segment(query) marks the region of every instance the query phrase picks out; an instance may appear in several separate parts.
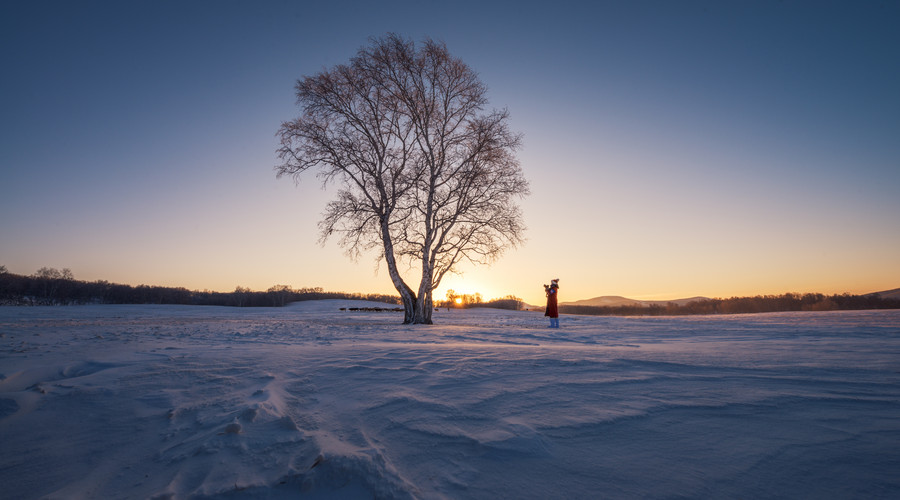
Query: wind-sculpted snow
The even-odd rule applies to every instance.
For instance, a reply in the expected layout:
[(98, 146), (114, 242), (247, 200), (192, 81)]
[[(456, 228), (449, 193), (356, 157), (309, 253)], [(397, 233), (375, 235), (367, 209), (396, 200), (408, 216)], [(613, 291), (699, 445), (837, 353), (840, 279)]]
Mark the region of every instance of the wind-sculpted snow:
[(797, 313), (736, 316), (625, 318), (562, 316), (562, 329), (547, 329), (540, 313), (478, 309), (435, 312), (435, 326), (403, 326), (400, 313), (340, 311), (369, 303), (317, 301), (270, 309), (163, 306), (97, 306), (0, 309), (0, 479), (4, 498), (667, 498), (886, 498), (900, 494), (900, 311)]

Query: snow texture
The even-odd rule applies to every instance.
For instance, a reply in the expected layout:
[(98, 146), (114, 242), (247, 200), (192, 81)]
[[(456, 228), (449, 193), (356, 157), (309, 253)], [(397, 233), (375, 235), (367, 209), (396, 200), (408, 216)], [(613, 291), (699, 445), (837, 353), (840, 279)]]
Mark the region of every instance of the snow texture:
[(435, 312), (435, 325), (403, 326), (401, 312), (341, 312), (339, 308), (366, 305), (349, 301), (316, 301), (269, 309), (170, 306), (0, 307), (0, 481), (3, 498), (151, 498), (471, 499), (530, 498), (899, 498), (900, 482), (900, 311), (802, 313), (726, 316), (632, 318), (563, 316), (561, 329), (549, 330), (541, 313), (478, 309)]

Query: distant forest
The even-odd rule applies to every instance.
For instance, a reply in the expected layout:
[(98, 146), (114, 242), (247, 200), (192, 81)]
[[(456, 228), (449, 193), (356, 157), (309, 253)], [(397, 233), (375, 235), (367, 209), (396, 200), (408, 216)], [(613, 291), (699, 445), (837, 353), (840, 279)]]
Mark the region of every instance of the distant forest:
[(194, 291), (182, 288), (140, 285), (134, 286), (110, 283), (106, 281), (89, 282), (76, 280), (68, 269), (41, 268), (34, 275), (26, 276), (9, 273), (4, 266), (0, 266), (0, 305), (67, 305), (90, 304), (165, 304), (188, 305), (211, 305), (241, 307), (280, 307), (293, 302), (323, 299), (345, 299), (366, 300), (399, 304), (399, 297), (388, 295), (327, 292), (320, 288), (304, 288), (296, 290), (284, 285), (276, 285), (265, 291), (252, 291), (248, 288), (238, 287), (232, 292)]
[(735, 314), (800, 311), (824, 311), (880, 309), (900, 309), (900, 299), (892, 298), (882, 298), (879, 294), (856, 295), (845, 294), (839, 295), (825, 295), (817, 293), (798, 294), (794, 293), (788, 293), (781, 295), (704, 299), (681, 305), (670, 303), (665, 305), (604, 307), (596, 306), (559, 305), (560, 312), (567, 314), (635, 316), (690, 315)]

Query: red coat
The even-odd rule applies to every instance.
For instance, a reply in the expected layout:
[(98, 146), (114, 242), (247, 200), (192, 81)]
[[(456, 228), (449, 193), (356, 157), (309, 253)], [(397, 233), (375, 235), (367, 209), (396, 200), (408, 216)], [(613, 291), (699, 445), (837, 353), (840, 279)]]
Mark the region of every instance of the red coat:
[(558, 301), (557, 297), (558, 293), (558, 286), (551, 286), (547, 291), (547, 305), (546, 307), (545, 316), (548, 316), (552, 318), (559, 318), (558, 305)]

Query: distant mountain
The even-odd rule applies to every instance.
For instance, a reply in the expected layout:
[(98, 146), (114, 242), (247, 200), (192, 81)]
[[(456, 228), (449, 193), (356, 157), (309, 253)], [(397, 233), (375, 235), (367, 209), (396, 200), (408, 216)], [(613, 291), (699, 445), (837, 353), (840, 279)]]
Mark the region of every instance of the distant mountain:
[(888, 290), (889, 291), (875, 292), (883, 299), (896, 299), (900, 300), (900, 288), (896, 288), (898, 289)]
[(564, 302), (560, 305), (586, 306), (603, 307), (637, 306), (643, 305), (640, 301), (619, 296), (602, 296), (589, 299), (585, 299), (571, 302)]
[(602, 296), (589, 299), (561, 303), (561, 305), (580, 306), (607, 307), (637, 306), (644, 307), (648, 307), (652, 305), (664, 306), (669, 303), (673, 303), (682, 306), (689, 303), (709, 299), (706, 297), (695, 297), (680, 299), (657, 301), (646, 301), (631, 299), (619, 296)]

